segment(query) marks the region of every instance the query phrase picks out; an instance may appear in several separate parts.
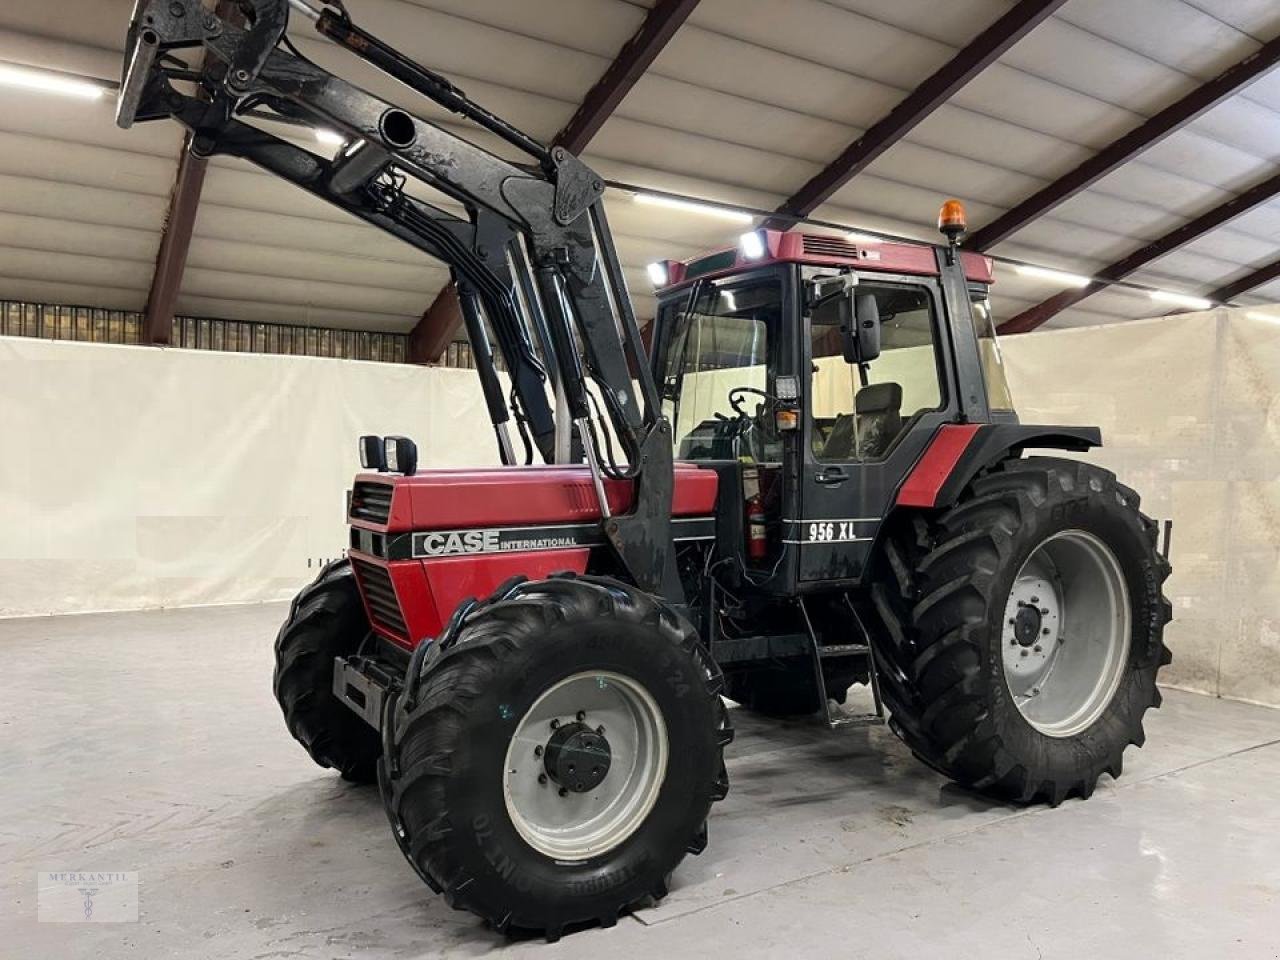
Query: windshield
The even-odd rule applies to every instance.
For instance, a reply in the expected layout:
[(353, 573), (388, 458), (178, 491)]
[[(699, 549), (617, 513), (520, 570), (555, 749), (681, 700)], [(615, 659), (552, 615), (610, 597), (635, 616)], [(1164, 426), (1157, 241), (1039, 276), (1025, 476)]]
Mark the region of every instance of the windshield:
[(781, 282), (775, 275), (700, 284), (693, 304), (687, 296), (663, 306), (659, 321), (669, 333), (662, 374), (663, 411), (672, 423), (677, 457), (688, 460), (725, 459), (748, 456), (758, 460), (778, 458), (758, 428), (773, 420), (765, 395), (769, 392), (768, 362), (772, 331), (776, 330), (781, 311)]

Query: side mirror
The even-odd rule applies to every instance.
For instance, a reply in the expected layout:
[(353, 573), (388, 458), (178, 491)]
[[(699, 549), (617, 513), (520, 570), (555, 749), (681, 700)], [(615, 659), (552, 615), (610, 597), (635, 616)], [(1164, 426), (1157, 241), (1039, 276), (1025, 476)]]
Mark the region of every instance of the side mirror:
[(881, 354), (881, 326), (877, 302), (873, 294), (856, 294), (847, 298), (842, 306), (841, 327), (844, 359), (851, 364), (871, 363)]

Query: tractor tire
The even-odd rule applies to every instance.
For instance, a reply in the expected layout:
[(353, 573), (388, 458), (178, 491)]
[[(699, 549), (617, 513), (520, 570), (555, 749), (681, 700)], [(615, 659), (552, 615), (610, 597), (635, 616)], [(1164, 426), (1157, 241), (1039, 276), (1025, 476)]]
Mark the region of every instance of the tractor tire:
[[(816, 685), (811, 661), (806, 657), (795, 661), (735, 671), (726, 675), (725, 696), (752, 712), (766, 717), (779, 718), (808, 715), (817, 712), (823, 706), (815, 694)], [(846, 701), (849, 688), (854, 681), (853, 672), (826, 678), (827, 697), (842, 704)]]
[(1001, 462), (975, 479), (954, 506), (935, 514), (912, 514), (885, 543), (885, 572), (872, 589), (884, 629), (874, 646), (883, 699), (891, 712), (891, 727), (922, 761), (962, 785), (1005, 800), (1056, 805), (1069, 796), (1090, 797), (1102, 773), (1120, 777), (1125, 747), (1144, 744), (1143, 715), (1162, 702), (1155, 676), (1172, 658), (1162, 638), (1172, 607), (1161, 591), (1171, 567), (1156, 550), (1157, 525), (1139, 511), (1139, 496), (1109, 472), (1083, 462), (1038, 457)]
[(702, 852), (710, 806), (728, 791), (722, 751), (733, 735), (719, 694), (722, 678), (691, 627), (646, 593), (612, 579), (565, 576), (525, 584), (496, 596), (466, 618), (453, 643), (429, 657), (416, 693), (412, 681), (385, 713), (380, 781), (384, 803), (400, 847), (419, 876), (454, 908), (473, 911), (500, 932), (533, 931), (557, 940), (566, 927), (596, 922), (606, 927), (637, 902), (666, 895), (668, 877), (687, 852)]
[(273, 689), (290, 733), (320, 766), (337, 770), (345, 780), (357, 783), (374, 782), (381, 743), (378, 733), (333, 694), (334, 658), (356, 653), (371, 632), (349, 562), (344, 559), (325, 566), (315, 581), (296, 596), (276, 639)]

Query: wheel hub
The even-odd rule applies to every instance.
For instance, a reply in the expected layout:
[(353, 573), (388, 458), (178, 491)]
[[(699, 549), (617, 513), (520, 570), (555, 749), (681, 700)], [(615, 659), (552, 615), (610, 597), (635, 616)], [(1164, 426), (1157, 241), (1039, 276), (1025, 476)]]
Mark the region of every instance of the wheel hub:
[(605, 737), (580, 721), (558, 727), (544, 748), (544, 766), (547, 773), (555, 783), (574, 793), (588, 792), (601, 784), (608, 773), (612, 757), (609, 742)]
[(1118, 561), (1110, 548), (1092, 533), (1071, 529), (1049, 536), (1035, 549), (1017, 572), (1004, 613), (1002, 656), (1006, 684), (1020, 713), (1036, 730), (1050, 737), (1070, 737), (1089, 727), (1106, 709), (1120, 682), (1128, 659), (1130, 624), (1128, 589)]
[(1039, 609), (1029, 604), (1023, 604), (1015, 615), (1013, 627), (1014, 637), (1020, 647), (1032, 647), (1040, 636), (1042, 619)]
[(666, 776), (669, 746), (664, 716), (652, 694), (635, 678), (614, 672), (592, 670), (575, 673), (551, 685), (530, 706), (511, 731), (503, 774), (506, 808), (514, 828), (532, 848), (558, 861), (579, 861), (598, 856), (620, 845), (638, 829), (656, 804)]

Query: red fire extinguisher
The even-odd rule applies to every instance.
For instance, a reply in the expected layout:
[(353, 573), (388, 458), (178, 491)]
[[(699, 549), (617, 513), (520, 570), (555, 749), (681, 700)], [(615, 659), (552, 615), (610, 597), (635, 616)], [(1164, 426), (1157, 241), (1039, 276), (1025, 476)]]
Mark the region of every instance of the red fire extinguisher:
[(763, 561), (767, 555), (767, 540), (764, 504), (760, 493), (757, 492), (746, 501), (747, 555), (752, 561)]

